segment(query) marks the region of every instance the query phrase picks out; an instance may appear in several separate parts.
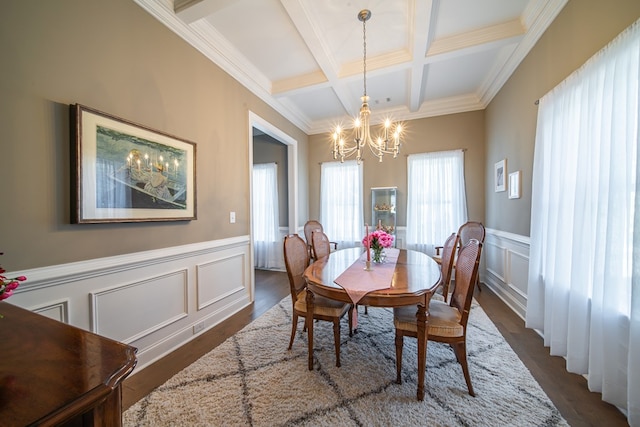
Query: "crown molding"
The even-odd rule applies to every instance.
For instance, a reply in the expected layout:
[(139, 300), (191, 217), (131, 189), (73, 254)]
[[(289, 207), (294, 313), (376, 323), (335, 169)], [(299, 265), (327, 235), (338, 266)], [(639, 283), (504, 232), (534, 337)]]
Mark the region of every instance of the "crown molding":
[[(310, 120), (303, 115), (287, 107), (271, 95), (271, 82), (243, 57), (237, 53), (215, 29), (204, 20), (196, 21), (190, 26), (180, 20), (171, 9), (170, 0), (133, 0), (137, 4), (186, 41), (255, 95), (306, 133), (310, 130)], [(215, 46), (208, 42), (204, 35), (215, 39), (217, 44)]]
[(500, 90), (537, 42), (542, 35), (566, 4), (569, 0), (550, 0), (542, 6), (536, 2), (530, 2), (524, 14), (523, 25), (527, 31), (523, 39), (518, 45), (504, 64), (495, 74), (495, 78), (489, 80), (482, 86), (480, 90), (482, 102), (487, 105)]

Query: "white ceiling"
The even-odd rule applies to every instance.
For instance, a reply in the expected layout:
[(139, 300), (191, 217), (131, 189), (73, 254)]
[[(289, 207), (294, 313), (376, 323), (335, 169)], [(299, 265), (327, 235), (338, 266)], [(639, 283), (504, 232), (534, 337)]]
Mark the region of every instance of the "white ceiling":
[(358, 113), (363, 93), (363, 43), (362, 24), (357, 17), (359, 10), (370, 9), (373, 16), (366, 24), (367, 60), (367, 90), (374, 124), (389, 116), (394, 120), (407, 120), (484, 109), (569, 0), (135, 0), (139, 5), (309, 135), (325, 132)]

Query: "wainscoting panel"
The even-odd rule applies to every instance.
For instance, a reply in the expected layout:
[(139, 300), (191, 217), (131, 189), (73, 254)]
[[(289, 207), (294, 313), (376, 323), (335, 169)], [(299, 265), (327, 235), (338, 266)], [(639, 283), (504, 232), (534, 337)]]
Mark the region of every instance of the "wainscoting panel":
[(201, 310), (235, 293), (245, 291), (248, 285), (246, 272), (247, 257), (243, 254), (236, 254), (203, 264), (197, 265), (197, 302), (198, 310)]
[(494, 242), (486, 238), (483, 248), (483, 253), (485, 260), (486, 273), (490, 274), (494, 277), (503, 282), (505, 281), (505, 258), (506, 248), (499, 246)]
[(181, 246), (16, 272), (29, 278), (16, 291), (10, 302), (46, 316), (136, 347), (138, 361), (134, 374), (237, 312), (251, 303), (253, 293), (252, 272), (249, 235)]
[(36, 307), (31, 308), (32, 311), (42, 315), (64, 323), (68, 323), (69, 315), (69, 299), (64, 299), (59, 301), (52, 301), (48, 304)]
[(522, 315), (526, 312), (526, 307), (528, 283), (528, 268), (529, 258), (517, 252), (511, 251), (507, 252), (508, 256), (507, 264), (511, 273), (511, 279), (509, 285), (514, 297), (521, 306), (525, 308)]
[(517, 314), (524, 319), (526, 314), (529, 253), (529, 237), (487, 228), (485, 242), (483, 249), (484, 267), (481, 276), (483, 283), (490, 288)]
[(159, 330), (170, 324), (188, 316), (188, 277), (186, 269), (149, 278), (145, 280), (89, 293), (91, 297), (92, 323), (92, 331), (119, 341), (130, 343)]

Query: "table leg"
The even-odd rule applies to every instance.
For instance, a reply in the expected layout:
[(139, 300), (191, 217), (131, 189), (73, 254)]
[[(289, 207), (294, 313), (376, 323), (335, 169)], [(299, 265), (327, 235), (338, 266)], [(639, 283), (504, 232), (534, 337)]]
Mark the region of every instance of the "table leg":
[(418, 358), (418, 375), (417, 398), (419, 401), (423, 401), (425, 392), (424, 385), (425, 380), (427, 347), (428, 329), (427, 327), (428, 315), (425, 305), (418, 304), (418, 310), (416, 315), (417, 321)]
[(308, 337), (308, 369), (313, 371), (313, 330), (314, 324), (313, 320), (314, 308), (314, 301), (315, 295), (307, 288), (306, 295), (306, 303), (307, 307), (306, 316), (306, 321)]

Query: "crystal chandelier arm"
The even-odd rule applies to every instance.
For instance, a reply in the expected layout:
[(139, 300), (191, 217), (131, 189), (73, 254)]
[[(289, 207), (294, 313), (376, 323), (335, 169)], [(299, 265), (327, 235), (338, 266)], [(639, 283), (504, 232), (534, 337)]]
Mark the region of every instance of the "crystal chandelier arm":
[[(338, 127), (333, 135), (333, 148), (332, 152), (334, 160), (340, 159), (342, 163), (346, 157), (350, 157), (356, 150), (359, 150), (358, 143), (354, 146), (348, 146), (345, 148), (346, 143), (340, 127)], [(360, 157), (360, 154), (357, 155)]]
[(383, 154), (392, 154), (395, 159), (399, 153), (401, 143), (402, 125), (397, 125), (389, 139), (389, 131), (391, 127), (391, 122), (387, 120), (383, 129), (382, 135), (375, 140), (368, 144), (371, 152), (380, 159)]

